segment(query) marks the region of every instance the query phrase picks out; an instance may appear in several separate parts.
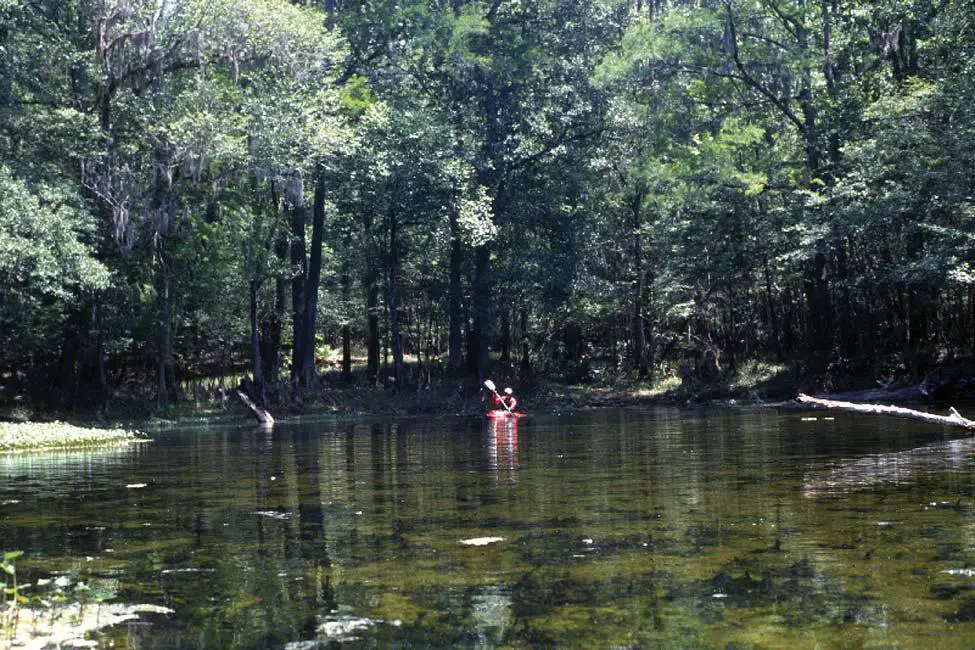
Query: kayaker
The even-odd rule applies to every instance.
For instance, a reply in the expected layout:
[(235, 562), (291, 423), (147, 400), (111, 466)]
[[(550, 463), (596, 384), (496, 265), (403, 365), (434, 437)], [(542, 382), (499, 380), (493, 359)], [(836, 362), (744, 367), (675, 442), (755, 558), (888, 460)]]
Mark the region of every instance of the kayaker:
[(513, 390), (509, 387), (506, 387), (503, 392), (504, 394), (500, 395), (496, 393), (492, 395), (492, 401), (497, 410), (514, 411), (517, 404), (517, 401), (513, 394)]

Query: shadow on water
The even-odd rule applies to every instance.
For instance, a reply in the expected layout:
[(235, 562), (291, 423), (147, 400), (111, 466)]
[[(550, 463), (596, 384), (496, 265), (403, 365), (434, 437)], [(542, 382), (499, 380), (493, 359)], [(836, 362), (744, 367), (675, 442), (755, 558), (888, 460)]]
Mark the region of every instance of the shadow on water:
[(0, 458), (0, 536), (4, 547), (26, 550), (19, 566), (26, 581), (62, 574), (94, 586), (102, 599), (159, 604), (176, 611), (109, 634), (116, 648), (498, 647), (739, 647), (964, 646), (975, 640), (975, 527), (971, 526), (973, 464), (970, 441), (935, 442), (923, 427), (840, 418), (809, 423), (790, 413), (701, 413), (664, 409), (541, 416), (484, 422), (477, 418), (337, 420), (276, 427), (272, 433), (253, 429), (198, 429), (169, 433), (134, 451), (49, 458)]

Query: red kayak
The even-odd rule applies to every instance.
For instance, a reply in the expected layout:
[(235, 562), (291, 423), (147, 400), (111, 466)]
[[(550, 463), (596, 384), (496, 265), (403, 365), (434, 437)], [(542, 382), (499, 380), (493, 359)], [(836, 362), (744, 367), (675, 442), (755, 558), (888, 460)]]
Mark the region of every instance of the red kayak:
[(520, 412), (509, 412), (505, 410), (493, 410), (486, 413), (487, 417), (492, 418), (504, 419), (507, 418), (518, 418), (523, 417), (527, 414)]

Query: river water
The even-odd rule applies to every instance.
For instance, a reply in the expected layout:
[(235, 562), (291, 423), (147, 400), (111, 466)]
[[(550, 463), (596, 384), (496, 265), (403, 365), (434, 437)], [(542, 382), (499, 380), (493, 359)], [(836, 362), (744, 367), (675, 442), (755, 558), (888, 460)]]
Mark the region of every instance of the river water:
[(123, 450), (0, 457), (0, 550), (23, 550), (17, 569), (22, 582), (60, 578), (63, 588), (32, 586), (35, 594), (89, 602), (148, 603), (173, 609), (92, 637), (116, 648), (206, 648), (435, 647), (724, 648), (975, 647), (975, 440), (959, 439), (957, 431), (880, 417), (769, 410), (737, 412), (655, 409), (533, 415), (515, 423), (466, 418), (416, 419), (335, 419), (280, 425), (270, 434), (249, 428), (215, 427), (156, 432), (152, 442)]

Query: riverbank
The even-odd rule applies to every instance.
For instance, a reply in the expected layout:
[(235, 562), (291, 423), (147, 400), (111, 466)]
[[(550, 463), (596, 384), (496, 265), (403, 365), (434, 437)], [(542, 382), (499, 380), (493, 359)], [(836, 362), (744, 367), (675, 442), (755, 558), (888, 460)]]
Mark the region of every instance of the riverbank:
[[(759, 404), (792, 400), (799, 391), (819, 392), (787, 365), (748, 363), (731, 372), (705, 380), (694, 377), (681, 378), (662, 374), (651, 380), (627, 376), (595, 376), (583, 383), (570, 383), (537, 376), (528, 379), (492, 377), (499, 386), (512, 386), (521, 408), (531, 413), (560, 412), (604, 408), (651, 406), (657, 404), (697, 407), (711, 405)], [(31, 425), (11, 435), (0, 434), (0, 452), (5, 451), (3, 439), (19, 441), (18, 448), (124, 443), (128, 438), (124, 430), (103, 427), (102, 422), (138, 423), (139, 428), (150, 429), (175, 425), (250, 422), (255, 419), (231, 388), (188, 392), (161, 410), (146, 392), (116, 393), (114, 399), (89, 413), (66, 413), (32, 409), (28, 403), (0, 409), (0, 427), (3, 419), (35, 422), (41, 420), (68, 419), (86, 426), (69, 430), (56, 423)], [(304, 391), (299, 401), (295, 395), (273, 396), (266, 407), (276, 420), (284, 421), (305, 415), (396, 416), (406, 415), (433, 416), (481, 415), (490, 407), (490, 393), (475, 379), (440, 379), (428, 387), (398, 386), (391, 382), (376, 385), (357, 374), (350, 381), (332, 373), (324, 373), (320, 387)]]
[(145, 435), (137, 431), (119, 428), (104, 428), (82, 427), (60, 422), (0, 422), (0, 453), (7, 453), (61, 449), (81, 449), (99, 447), (121, 446), (147, 440)]
[[(526, 379), (492, 376), (499, 386), (511, 386), (519, 400), (519, 408), (531, 413), (562, 412), (592, 409), (668, 405), (692, 408), (791, 404), (799, 392), (818, 394), (877, 386), (871, 379), (808, 377), (797, 365), (750, 362), (708, 378), (662, 374), (651, 380), (622, 375), (610, 377), (594, 373), (586, 383), (570, 383), (537, 376)], [(480, 415), (490, 408), (490, 393), (475, 379), (437, 379), (430, 387), (398, 386), (390, 381), (377, 386), (358, 373), (348, 380), (329, 372), (322, 374), (320, 387), (304, 391), (299, 401), (294, 394), (272, 396), (266, 408), (276, 420), (283, 421), (307, 415), (370, 416), (435, 416)], [(230, 388), (190, 391), (161, 410), (147, 392), (117, 393), (112, 401), (87, 414), (35, 411), (23, 403), (12, 409), (0, 409), (0, 419), (31, 420), (69, 419), (87, 426), (83, 432), (105, 431), (102, 422), (138, 423), (139, 428), (221, 423), (252, 423), (255, 419)], [(76, 446), (110, 443), (120, 434), (124, 443), (126, 432), (112, 428), (97, 438), (54, 434)], [(36, 425), (34, 432), (59, 425)], [(906, 376), (898, 384), (911, 383)]]
[[(798, 375), (785, 366), (755, 363), (743, 366), (735, 372), (706, 381), (695, 378), (682, 379), (672, 376), (660, 376), (656, 379), (617, 378), (578, 383), (568, 383), (537, 377), (526, 379), (494, 377), (497, 386), (511, 386), (518, 400), (518, 409), (531, 413), (561, 412), (608, 408), (672, 405), (685, 407), (769, 404), (793, 400), (804, 385)], [(410, 416), (481, 415), (491, 407), (490, 392), (475, 380), (446, 380), (426, 389), (366, 385), (358, 382), (345, 383), (337, 379), (325, 382), (321, 390), (306, 392), (303, 404), (269, 404), (268, 409), (276, 419), (285, 421), (290, 417), (306, 414)], [(188, 418), (231, 417), (244, 421), (253, 419), (244, 405), (234, 398), (208, 406), (187, 404), (173, 408), (164, 418), (178, 423)]]

